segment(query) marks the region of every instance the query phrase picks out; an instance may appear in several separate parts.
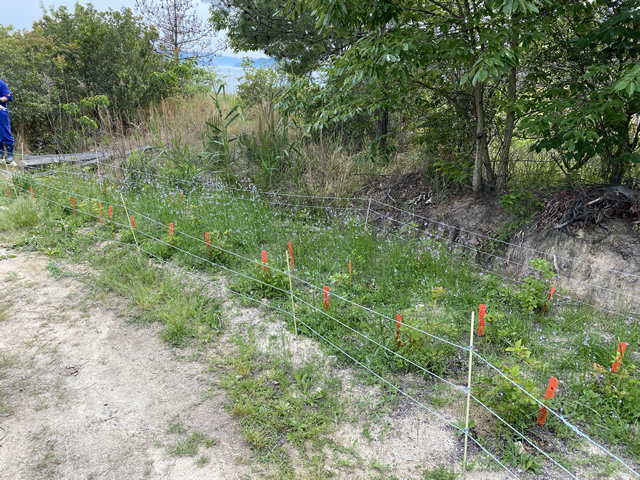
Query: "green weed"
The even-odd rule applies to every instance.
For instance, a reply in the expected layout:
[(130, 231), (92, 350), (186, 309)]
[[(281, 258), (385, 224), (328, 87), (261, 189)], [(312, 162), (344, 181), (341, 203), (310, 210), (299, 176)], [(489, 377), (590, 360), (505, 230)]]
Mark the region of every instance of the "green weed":
[(423, 472), (424, 480), (453, 480), (458, 479), (459, 475), (445, 466), (441, 465), (432, 469), (428, 469)]
[[(179, 441), (168, 448), (168, 452), (171, 456), (178, 457), (194, 457), (198, 455), (200, 445), (209, 448), (217, 444), (219, 440), (208, 436), (197, 429), (184, 439)], [(198, 458), (198, 464), (202, 463)]]
[(7, 210), (0, 210), (0, 232), (8, 232), (33, 227), (38, 224), (39, 220), (38, 212), (33, 202), (29, 198), (21, 197), (9, 204)]
[(510, 466), (521, 469), (526, 472), (530, 472), (536, 474), (541, 474), (543, 471), (541, 460), (525, 450), (523, 445), (524, 441), (516, 441), (511, 438), (511, 436), (507, 436), (501, 459), (502, 462)]
[(222, 385), (229, 392), (230, 400), (228, 407), (231, 414), (239, 420), (245, 440), (265, 459), (280, 464), (282, 469), (288, 470), (289, 461), (286, 452), (282, 447), (284, 441), (303, 449), (307, 441), (317, 445), (342, 415), (343, 407), (339, 400), (340, 383), (328, 376), (316, 362), (310, 362), (300, 367), (295, 367), (281, 354), (267, 356), (259, 353), (253, 345), (238, 339), (239, 354), (230, 358), (231, 372), (223, 378)]
[(554, 277), (553, 267), (551, 263), (543, 259), (535, 259), (530, 261), (530, 265), (535, 271), (526, 277), (516, 296), (520, 303), (520, 307), (526, 312), (533, 313), (544, 313), (551, 304), (548, 298), (552, 284), (551, 281)]

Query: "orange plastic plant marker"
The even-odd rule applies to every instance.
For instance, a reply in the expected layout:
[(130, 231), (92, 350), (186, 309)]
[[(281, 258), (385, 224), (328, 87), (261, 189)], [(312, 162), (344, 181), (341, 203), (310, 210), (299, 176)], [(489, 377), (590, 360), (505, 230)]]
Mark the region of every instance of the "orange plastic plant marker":
[[(544, 400), (552, 399), (555, 394), (558, 385), (558, 381), (553, 375), (550, 379), (545, 395)], [(542, 407), (539, 412), (537, 420), (541, 427), (544, 427), (548, 413), (547, 407)]]
[(622, 364), (622, 359), (627, 346), (627, 342), (621, 342), (618, 347), (617, 350), (615, 360), (612, 366), (611, 371), (613, 373), (617, 373)]
[(291, 242), (288, 243), (288, 244), (290, 260), (291, 269), (293, 270), (294, 268), (294, 262), (292, 246)]
[(480, 304), (479, 307), (479, 317), (478, 330), (478, 334), (479, 336), (483, 336), (485, 332), (485, 323), (486, 305), (484, 304)]

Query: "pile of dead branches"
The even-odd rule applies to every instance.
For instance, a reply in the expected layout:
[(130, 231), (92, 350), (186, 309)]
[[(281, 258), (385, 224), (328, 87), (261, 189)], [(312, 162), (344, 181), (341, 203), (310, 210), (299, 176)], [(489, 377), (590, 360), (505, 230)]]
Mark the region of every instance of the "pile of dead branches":
[(578, 230), (590, 228), (600, 225), (605, 220), (612, 218), (627, 218), (636, 223), (640, 223), (640, 192), (635, 192), (630, 188), (622, 186), (610, 186), (602, 187), (593, 186), (580, 188), (573, 190), (562, 190), (549, 199), (542, 214), (536, 220), (536, 227), (541, 229), (550, 228), (559, 229), (570, 235), (576, 235)]

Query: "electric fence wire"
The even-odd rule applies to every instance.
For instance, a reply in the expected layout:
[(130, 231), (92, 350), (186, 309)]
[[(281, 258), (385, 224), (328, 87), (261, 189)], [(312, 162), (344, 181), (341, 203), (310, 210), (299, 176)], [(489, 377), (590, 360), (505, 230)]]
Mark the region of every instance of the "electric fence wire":
[[(545, 256), (580, 264), (592, 268), (621, 275), (625, 278), (640, 278), (640, 275), (609, 268), (603, 266), (544, 252), (528, 247), (501, 240), (485, 235), (431, 219), (397, 207), (370, 198), (356, 197), (351, 198), (343, 197), (313, 196), (294, 194), (287, 194), (244, 189), (223, 185), (224, 189), (262, 195), (293, 197), (312, 199), (320, 199), (369, 202), (375, 202), (387, 208), (393, 209), (407, 215), (425, 220), (425, 224), (434, 223), (442, 227), (466, 233), (473, 236), (516, 248), (528, 250)], [(540, 271), (540, 269), (532, 266), (519, 263), (513, 260), (507, 259), (446, 238), (436, 237), (442, 240), (460, 247), (468, 249), (479, 255), (487, 256), (518, 265), (530, 270)], [(266, 202), (270, 204), (289, 207), (346, 210), (352, 209), (362, 211), (371, 209), (362, 207), (343, 207), (320, 205), (297, 204), (278, 202)], [(640, 297), (617, 290), (595, 285), (563, 275), (558, 272), (558, 276), (587, 286), (640, 300)], [(418, 228), (387, 215), (381, 214), (373, 210), (376, 215), (404, 226), (412, 226), (417, 230), (433, 236), (428, 230)], [(216, 187), (216, 191), (220, 191), (219, 185), (205, 182), (197, 182), (184, 180), (185, 183), (201, 187), (208, 186)], [(123, 169), (132, 172), (144, 175), (148, 172), (129, 169)], [(164, 175), (148, 174), (152, 176), (169, 179), (172, 178)], [(68, 171), (65, 173), (77, 174)], [(118, 177), (107, 176), (114, 179)]]
[[(608, 455), (616, 460), (637, 476), (640, 477), (640, 474), (614, 454), (582, 432), (565, 418), (554, 410), (548, 407), (542, 402), (533, 396), (519, 385), (509, 378), (495, 366), (474, 351), (474, 355), (496, 372), (536, 402), (539, 406), (547, 408), (548, 411), (578, 435), (584, 438)], [(290, 292), (228, 268), (224, 266), (198, 256), (190, 252), (165, 242), (140, 230), (135, 230), (150, 238), (198, 259), (203, 260), (211, 264), (222, 268), (233, 273), (283, 292), (289, 295)], [(388, 320), (393, 321), (393, 319), (362, 305), (358, 304), (336, 294), (331, 294), (334, 296), (353, 305), (361, 308)], [(434, 339), (448, 344), (462, 350), (468, 350), (469, 347), (464, 347), (414, 327), (413, 329)], [(403, 359), (429, 374), (453, 386), (458, 389), (460, 387), (445, 380), (402, 356)], [(164, 225), (154, 219), (134, 210), (129, 209), (129, 211), (152, 222), (164, 227)], [(220, 248), (221, 247), (214, 247), (258, 265), (263, 265), (262, 263)], [(310, 287), (319, 290), (323, 289), (297, 277), (291, 276), (298, 281)], [(340, 324), (352, 330), (356, 333), (361, 335), (368, 340), (372, 341), (370, 338), (360, 332), (354, 330), (336, 319), (331, 317)], [(63, 193), (74, 193), (52, 187), (41, 183), (42, 186), (50, 187)], [(99, 200), (80, 194), (75, 194), (81, 197), (96, 201)], [(282, 274), (288, 273), (273, 267), (268, 267)], [(60, 205), (64, 208), (69, 207), (51, 199), (52, 203)], [(112, 222), (117, 225), (127, 228), (129, 227), (118, 222)], [(513, 429), (511, 426), (494, 413), (497, 418)], [(191, 236), (183, 232), (183, 234), (197, 241), (201, 240)], [(308, 303), (301, 298), (293, 296), (303, 303)], [(91, 217), (98, 218), (96, 215), (85, 213)], [(115, 204), (115, 206), (123, 207), (123, 205)], [(375, 343), (381, 347), (387, 348), (373, 341)], [(21, 190), (27, 192), (21, 187), (17, 187)], [(402, 324), (406, 327), (411, 327), (410, 325)], [(479, 400), (474, 397), (477, 402), (481, 403)], [(310, 305), (313, 309), (318, 308)], [(322, 314), (327, 314), (319, 310)], [(397, 352), (390, 351), (395, 354)]]
[[(460, 247), (469, 248), (481, 255), (489, 255), (498, 260), (502, 260), (516, 264), (535, 271), (541, 271), (534, 267), (526, 265), (501, 257), (477, 250), (467, 246), (454, 242), (446, 237), (434, 236), (428, 232), (411, 225), (392, 219), (393, 220), (413, 228), (417, 231), (424, 232), (429, 236), (437, 241), (443, 241), (455, 248)], [(569, 301), (624, 318), (628, 318), (628, 313), (635, 315), (640, 315), (639, 313), (632, 311), (624, 313), (604, 307), (592, 304), (582, 300), (573, 299), (566, 295), (558, 294), (557, 296)], [(474, 269), (499, 276), (504, 279), (521, 284), (525, 282), (514, 277), (506, 276), (493, 270), (483, 268), (475, 263), (467, 262), (459, 260), (464, 264)], [(562, 276), (570, 281), (585, 285), (591, 288), (607, 289), (605, 287), (595, 286), (589, 283), (569, 277)], [(394, 235), (391, 231), (386, 231), (374, 225), (375, 230), (383, 233), (383, 236)], [(621, 291), (606, 289), (615, 293), (628, 296), (631, 296)], [(182, 232), (187, 236), (201, 243), (205, 243), (202, 239), (198, 239)], [(257, 263), (260, 263), (254, 260), (243, 257), (239, 257)], [(233, 252), (226, 251), (227, 254), (238, 255)], [(85, 197), (97, 201), (99, 200), (92, 197)], [(153, 218), (147, 217), (150, 221), (155, 221)], [(64, 191), (68, 194), (73, 192)], [(396, 237), (401, 238), (396, 233)], [(51, 188), (56, 188), (49, 186)], [(313, 208), (313, 206), (308, 207)], [(640, 298), (633, 296), (635, 298)]]
[[(528, 270), (542, 272), (539, 268), (525, 264), (477, 249), (469, 245), (454, 241), (445, 237), (435, 236), (430, 232), (394, 218), (374, 211), (374, 215), (394, 222), (413, 229), (439, 241), (444, 242), (451, 245), (455, 248), (462, 248), (473, 252), (479, 256), (487, 256), (499, 261), (502, 261), (516, 265)], [(609, 292), (615, 295), (622, 295), (636, 300), (640, 300), (639, 296), (602, 286), (597, 285), (570, 277), (557, 272), (557, 276), (580, 285), (583, 285), (589, 288), (601, 290)], [(339, 207), (308, 205), (285, 204), (276, 202), (270, 204), (292, 207), (322, 208), (327, 209), (351, 210), (351, 207)], [(606, 312), (626, 317), (626, 315), (619, 312), (608, 309), (583, 302), (579, 302), (581, 303)], [(629, 313), (639, 317), (640, 313), (630, 310)], [(521, 283), (523, 282), (511, 277), (507, 277), (514, 281)], [(355, 208), (363, 212), (364, 208)], [(478, 268), (472, 264), (467, 263), (467, 265)], [(620, 271), (610, 270), (619, 273), (625, 273)], [(376, 228), (377, 231), (383, 231), (382, 229)], [(245, 189), (240, 191), (248, 192)]]
[[(224, 188), (236, 191), (261, 195), (278, 196), (296, 198), (349, 201), (374, 202), (379, 204), (384, 207), (393, 209), (403, 214), (418, 218), (425, 221), (439, 225), (445, 228), (453, 229), (481, 238), (503, 244), (503, 245), (526, 250), (548, 257), (552, 257), (553, 255), (533, 248), (494, 238), (490, 236), (455, 226), (420, 215), (405, 209), (401, 208), (382, 202), (371, 197), (346, 197), (318, 196), (299, 194), (293, 194), (278, 192), (270, 192), (256, 189), (243, 189), (224, 184)], [(631, 277), (640, 279), (640, 274), (635, 274), (614, 269), (572, 258), (556, 255), (556, 258), (609, 272), (616, 273), (627, 277)], [(171, 180), (175, 182), (175, 178), (170, 176), (151, 173), (123, 167), (113, 167), (126, 171), (141, 174), (146, 174), (158, 178), (163, 178)], [(180, 180), (181, 182), (192, 185), (202, 186), (203, 181), (184, 180)], [(216, 184), (208, 184), (210, 185), (217, 186)]]
[[(321, 334), (299, 317), (295, 319), (311, 332), (346, 357), (366, 370), (391, 388), (431, 414), (449, 426), (468, 436), (480, 449), (514, 478), (520, 478), (505, 465), (467, 430), (463, 429), (403, 390), (393, 384), (372, 369), (355, 358)], [(135, 248), (156, 259), (161, 262), (192, 276), (199, 281), (212, 285), (244, 298), (292, 317), (293, 313), (260, 301), (229, 288), (223, 285), (204, 278), (150, 252), (136, 244), (132, 244), (115, 239), (106, 238), (96, 234), (95, 237), (107, 241), (115, 242)], [(42, 199), (65, 208), (68, 206), (38, 194)], [(98, 216), (80, 209), (76, 210), (83, 214), (98, 219)], [(124, 228), (130, 228), (130, 226), (115, 221), (111, 223)], [(299, 298), (294, 297), (313, 308), (317, 308)], [(443, 379), (441, 379), (455, 387), (460, 387)], [(161, 239), (155, 238), (155, 240), (164, 243)], [(18, 187), (22, 192), (27, 190)], [(209, 261), (201, 257), (197, 257), (202, 260)], [(167, 244), (174, 248), (178, 248), (173, 245)]]
[[(362, 308), (390, 322), (394, 322), (394, 319), (362, 305), (355, 303), (349, 299), (333, 293), (334, 296), (359, 308)], [(436, 340), (442, 342), (449, 344), (459, 349), (464, 349), (464, 347), (409, 325), (406, 326), (409, 328), (415, 330)], [(215, 248), (245, 261), (251, 262), (257, 265), (262, 265), (262, 263), (253, 259), (248, 258), (229, 250), (224, 249), (216, 245)], [(148, 216), (135, 210), (131, 210), (133, 213), (161, 226), (165, 228), (167, 226)], [(313, 289), (321, 291), (322, 288), (293, 275), (292, 277)], [(41, 186), (45, 186), (67, 194), (72, 194), (75, 192), (59, 189), (50, 185), (40, 184)], [(192, 236), (184, 232), (181, 233), (185, 236), (203, 244), (207, 244), (203, 240)], [(92, 197), (80, 195), (81, 197), (96, 201), (100, 201)], [(275, 267), (270, 267), (279, 273), (286, 274), (283, 270), (280, 270)], [(618, 312), (608, 311), (617, 314), (624, 317), (624, 315)], [(594, 308), (599, 308), (592, 305), (578, 301)], [(123, 208), (124, 205), (114, 204)], [(498, 372), (503, 375), (502, 372)]]
[[(394, 322), (394, 319), (369, 308), (359, 304), (337, 294), (333, 293), (333, 296), (350, 304), (356, 307), (361, 308), (390, 322)], [(454, 343), (413, 326), (409, 325), (404, 325), (408, 328), (430, 337), (435, 340), (448, 344), (458, 349), (463, 350), (467, 347)], [(538, 403), (541, 406), (545, 406), (542, 402), (534, 397), (519, 385), (514, 382), (498, 369), (493, 367), (496, 372)], [(222, 265), (215, 264), (224, 269), (280, 291), (283, 293), (288, 293), (288, 291), (274, 286), (232, 270)], [(264, 265), (260, 262), (243, 256), (229, 250), (214, 245), (213, 247), (246, 261), (259, 265)], [(140, 212), (129, 209), (129, 211), (166, 229), (165, 225), (150, 217)], [(322, 291), (322, 288), (293, 275), (293, 278), (309, 287), (318, 291)], [(196, 241), (205, 244), (205, 242), (182, 231), (183, 235)], [(202, 258), (185, 250), (174, 247), (186, 254), (198, 258)], [(284, 271), (272, 266), (270, 268), (279, 273), (284, 274), (288, 273)], [(55, 187), (50, 187), (67, 194), (74, 192), (59, 189)], [(95, 201), (99, 200), (79, 194), (80, 197)], [(115, 206), (124, 208), (124, 206), (116, 203)], [(556, 412), (552, 412), (553, 415), (559, 416)]]

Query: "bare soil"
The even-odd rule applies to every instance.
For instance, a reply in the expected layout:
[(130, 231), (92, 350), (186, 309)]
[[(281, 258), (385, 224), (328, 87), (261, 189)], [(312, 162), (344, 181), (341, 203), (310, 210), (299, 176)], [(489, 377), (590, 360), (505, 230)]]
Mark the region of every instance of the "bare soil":
[[(2, 479), (140, 479), (147, 478), (194, 479), (224, 479), (261, 478), (260, 466), (252, 460), (253, 454), (234, 429), (234, 421), (224, 409), (224, 394), (212, 387), (213, 381), (205, 363), (182, 357), (180, 351), (171, 350), (158, 338), (158, 325), (144, 326), (128, 324), (127, 303), (113, 296), (105, 296), (72, 278), (55, 279), (46, 270), (47, 258), (37, 255), (18, 254), (0, 261), (0, 301), (3, 307), (0, 328), (0, 436), (0, 469)], [(197, 458), (170, 456), (169, 449), (197, 430), (217, 441), (210, 449), (200, 445), (198, 457), (207, 457), (207, 464), (198, 467)], [(171, 424), (181, 426), (181, 433), (169, 432)], [(10, 252), (0, 248), (0, 260)]]

